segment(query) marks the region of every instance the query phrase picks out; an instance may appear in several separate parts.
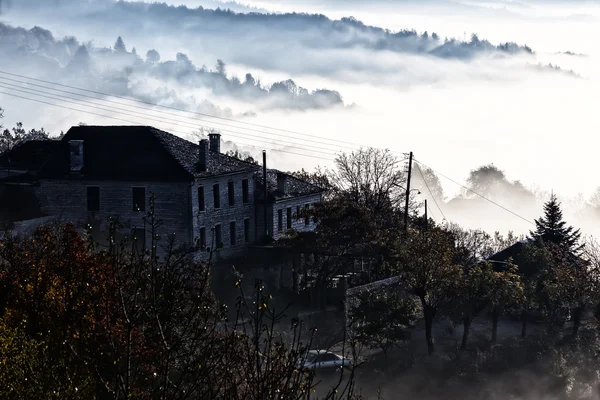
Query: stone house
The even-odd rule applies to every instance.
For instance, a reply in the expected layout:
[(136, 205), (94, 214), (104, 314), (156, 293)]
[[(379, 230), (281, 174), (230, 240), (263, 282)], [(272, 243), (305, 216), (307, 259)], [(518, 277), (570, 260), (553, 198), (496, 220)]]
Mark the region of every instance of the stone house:
[(201, 249), (214, 249), (218, 257), (229, 257), (242, 252), (248, 245), (259, 242), (267, 231), (264, 226), (264, 209), (270, 214), (269, 224), (274, 228), (267, 232), (275, 239), (289, 226), (303, 230), (315, 228), (312, 221), (305, 222), (293, 217), (293, 211), (320, 200), (322, 190), (315, 186), (274, 170), (267, 172), (268, 200), (265, 208), (264, 200), (264, 188), (261, 167), (223, 154), (220, 149), (221, 135), (214, 134), (196, 144), (160, 130), (146, 126), (77, 126), (71, 128), (61, 140), (26, 142), (0, 156), (0, 203), (10, 204), (15, 195), (1, 196), (10, 187), (25, 188), (37, 198), (36, 209), (26, 214), (33, 217), (54, 216), (66, 221), (75, 221), (81, 226), (90, 223), (97, 238), (105, 237), (109, 217), (118, 215), (121, 221), (128, 225), (124, 235), (136, 238), (135, 246), (144, 249), (151, 244), (151, 226), (147, 217), (150, 195), (155, 194), (154, 211), (160, 223), (158, 230), (163, 244), (168, 236), (181, 245), (196, 245)]

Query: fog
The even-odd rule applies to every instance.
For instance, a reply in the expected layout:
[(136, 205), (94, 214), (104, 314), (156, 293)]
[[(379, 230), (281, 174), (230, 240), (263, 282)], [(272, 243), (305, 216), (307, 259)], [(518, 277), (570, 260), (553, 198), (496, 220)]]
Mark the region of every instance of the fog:
[[(118, 35), (122, 37), (129, 52), (133, 46), (142, 59), (151, 48), (160, 52), (162, 65), (111, 66), (112, 77), (131, 68), (120, 91), (104, 84), (99, 91), (132, 96), (144, 101), (245, 121), (255, 125), (213, 119), (195, 114), (184, 114), (146, 106), (153, 119), (120, 114), (124, 105), (107, 111), (87, 110), (118, 119), (110, 120), (100, 116), (2, 95), (1, 105), (5, 110), (4, 126), (22, 120), (27, 127), (43, 126), (55, 133), (77, 123), (148, 123), (184, 136), (203, 125), (222, 129), (223, 136), (254, 155), (267, 148), (272, 166), (290, 170), (332, 165), (334, 154), (364, 145), (390, 148), (400, 156), (412, 150), (419, 161), (463, 185), (472, 169), (492, 163), (506, 173), (507, 181), (519, 181), (540, 200), (529, 204), (508, 189), (494, 195), (494, 201), (530, 221), (542, 214), (541, 201), (553, 190), (568, 204), (567, 221), (597, 235), (595, 215), (592, 219), (585, 204), (597, 186), (595, 129), (600, 123), (594, 100), (598, 92), (598, 51), (594, 41), (600, 32), (600, 7), (594, 3), (565, 2), (443, 1), (248, 1), (221, 5), (243, 14), (210, 11), (218, 1), (171, 1), (176, 7), (99, 0), (87, 3), (72, 0), (42, 1), (13, 1), (0, 18), (4, 24), (29, 30), (37, 25), (52, 32), (54, 41), (70, 35), (90, 49), (90, 56), (99, 66), (109, 64), (96, 51), (113, 46)], [(438, 203), (446, 218), (475, 228), (526, 233), (533, 225), (485, 200), (462, 207), (450, 201), (465, 189), (439, 175), (446, 199)], [(270, 98), (263, 90), (292, 78), (297, 86), (289, 92), (310, 94), (324, 88), (340, 95), (341, 102)], [(36, 59), (21, 65), (19, 74), (37, 77), (43, 73), (38, 53)], [(239, 79), (241, 90), (234, 89), (215, 73), (218, 58), (226, 63), (227, 83)], [(261, 84), (249, 94), (242, 88), (247, 72)], [(441, 221), (444, 217), (430, 200), (433, 216)], [(177, 63), (177, 53), (185, 54), (190, 61)], [(81, 87), (91, 82), (85, 79), (69, 83)], [(58, 67), (65, 68), (70, 59), (66, 55)], [(6, 46), (1, 51), (12, 58)], [(425, 199), (428, 188), (420, 188)], [(83, 107), (60, 103), (79, 110)], [(293, 11), (310, 13), (285, 15)], [(198, 73), (206, 65), (207, 74)], [(180, 119), (175, 124), (166, 118)]]

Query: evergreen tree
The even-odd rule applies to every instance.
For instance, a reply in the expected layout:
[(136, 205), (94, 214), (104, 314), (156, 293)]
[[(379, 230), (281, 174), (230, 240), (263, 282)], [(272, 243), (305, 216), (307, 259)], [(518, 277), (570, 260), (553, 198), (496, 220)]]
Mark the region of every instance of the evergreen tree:
[(556, 196), (553, 194), (548, 202), (544, 206), (544, 216), (535, 220), (536, 230), (529, 232), (533, 239), (542, 241), (545, 243), (552, 243), (572, 252), (581, 249), (578, 243), (581, 235), (579, 229), (575, 230), (572, 226), (568, 226), (564, 220), (560, 204)]
[(122, 38), (119, 36), (116, 41), (114, 45), (114, 50), (118, 52), (126, 52), (126, 46)]

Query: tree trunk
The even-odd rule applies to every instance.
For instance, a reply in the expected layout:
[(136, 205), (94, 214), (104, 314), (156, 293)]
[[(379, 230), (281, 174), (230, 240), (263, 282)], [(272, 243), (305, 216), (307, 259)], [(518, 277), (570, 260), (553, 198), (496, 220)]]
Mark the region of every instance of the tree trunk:
[(428, 305), (424, 305), (424, 311), (426, 334), (426, 340), (428, 348), (428, 354), (434, 354), (434, 341), (432, 335), (432, 329), (433, 321), (435, 314), (435, 308)]
[(573, 338), (576, 338), (578, 334), (579, 329), (581, 325), (581, 320), (583, 312), (583, 307), (579, 306), (573, 310), (573, 327), (572, 334)]
[(495, 344), (497, 340), (497, 332), (499, 316), (499, 312), (497, 308), (494, 308), (492, 312), (492, 335), (491, 340), (492, 344)]
[(521, 336), (522, 338), (526, 338), (527, 334), (527, 312), (525, 311), (523, 311), (521, 317), (522, 321)]
[(472, 318), (469, 316), (464, 316), (463, 319), (463, 333), (461, 346), (461, 350), (466, 350), (467, 348), (468, 339)]

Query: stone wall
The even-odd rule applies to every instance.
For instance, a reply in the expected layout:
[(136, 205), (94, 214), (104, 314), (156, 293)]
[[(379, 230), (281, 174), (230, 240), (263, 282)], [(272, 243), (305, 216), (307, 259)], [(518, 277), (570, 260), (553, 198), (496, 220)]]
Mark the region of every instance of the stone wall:
[[(40, 201), (42, 210), (45, 214), (57, 217), (61, 220), (67, 222), (92, 223), (100, 239), (105, 235), (109, 217), (118, 215), (123, 222), (133, 227), (146, 229), (145, 243), (149, 246), (151, 236), (150, 227), (143, 222), (147, 211), (133, 211), (133, 187), (145, 187), (145, 196), (146, 210), (148, 210), (148, 200), (152, 193), (156, 193), (155, 208), (155, 217), (162, 222), (158, 232), (161, 236), (159, 247), (165, 244), (168, 236), (175, 235), (177, 245), (190, 245), (193, 239), (191, 209), (191, 183), (181, 182), (168, 183), (148, 182), (91, 181), (79, 180), (54, 180), (52, 181), (41, 181), (37, 191), (37, 195)], [(88, 186), (99, 187), (99, 211), (93, 212), (87, 211), (87, 190)]]
[[(243, 251), (246, 245), (254, 241), (256, 237), (255, 229), (254, 186), (253, 171), (249, 172), (225, 175), (199, 180), (193, 185), (192, 192), (193, 232), (194, 240), (200, 240), (200, 229), (204, 227), (207, 247), (212, 247), (214, 251), (213, 256), (217, 260), (224, 257), (228, 257), (236, 255)], [(213, 243), (213, 229), (217, 224), (221, 224), (221, 240), (223, 247), (217, 250)], [(219, 184), (220, 202), (220, 208), (215, 208), (213, 188), (215, 184)], [(228, 194), (230, 181), (234, 184), (234, 205), (230, 207)], [(199, 187), (204, 187), (204, 211), (199, 210)], [(242, 184), (243, 180), (248, 180), (248, 201), (244, 204)], [(231, 245), (230, 228), (230, 222), (235, 222), (235, 245)], [(246, 219), (249, 225), (248, 232), (248, 238), (245, 237), (245, 230), (244, 225)], [(200, 258), (207, 258), (207, 253), (201, 253)]]

